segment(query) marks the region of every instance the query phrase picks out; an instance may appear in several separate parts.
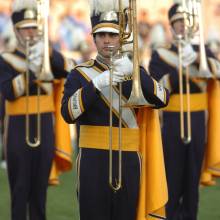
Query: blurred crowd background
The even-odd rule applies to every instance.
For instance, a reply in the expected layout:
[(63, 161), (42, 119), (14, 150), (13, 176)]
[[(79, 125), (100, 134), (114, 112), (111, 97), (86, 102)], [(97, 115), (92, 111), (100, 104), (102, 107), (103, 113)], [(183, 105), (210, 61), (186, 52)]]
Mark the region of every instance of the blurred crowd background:
[[(95, 50), (92, 39), (91, 34), (89, 7), (88, 0), (50, 0), (51, 3), (49, 24), (50, 32), (50, 39), (54, 47), (61, 51), (65, 54), (75, 59), (78, 63), (82, 61), (87, 60), (95, 55)], [(151, 52), (151, 49), (159, 45), (170, 41), (171, 35), (167, 17), (167, 9), (173, 4), (174, 0), (156, 0), (152, 1), (144, 0), (137, 0), (138, 7), (139, 44), (141, 57), (143, 57), (143, 65), (147, 66), (148, 62), (148, 58)], [(203, 16), (205, 31), (205, 36), (206, 42), (210, 44), (215, 53), (218, 55), (220, 50), (220, 0), (203, 0)], [(13, 47), (15, 44), (15, 40), (10, 18), (12, 0), (0, 0), (0, 51)]]

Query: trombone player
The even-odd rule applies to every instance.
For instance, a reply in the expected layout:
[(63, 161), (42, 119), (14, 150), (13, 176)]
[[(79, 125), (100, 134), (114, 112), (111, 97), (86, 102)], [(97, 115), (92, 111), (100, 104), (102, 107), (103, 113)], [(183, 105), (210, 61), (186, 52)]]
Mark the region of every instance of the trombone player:
[[(118, 51), (121, 46), (119, 19), (119, 8), (115, 1), (94, 0), (90, 2), (92, 31), (93, 39), (97, 49), (97, 54), (96, 58), (76, 66), (68, 76), (65, 86), (61, 110), (63, 117), (67, 123), (76, 123), (78, 128), (79, 140), (79, 146), (80, 148), (77, 161), (78, 181), (78, 198), (80, 210), (80, 220), (135, 220), (137, 205), (141, 167), (140, 162), (140, 154), (138, 150), (139, 144), (139, 131), (135, 109), (131, 107), (122, 108), (122, 114), (120, 114), (119, 97), (122, 96), (122, 102), (127, 102), (131, 92), (133, 66), (135, 66), (126, 55), (118, 56)], [(146, 100), (157, 109), (167, 105), (169, 96), (168, 92), (146, 73), (145, 69), (138, 66), (140, 73), (142, 91)], [(122, 141), (122, 145), (120, 151), (118, 144), (118, 135), (120, 117), (122, 121), (121, 135)], [(127, 1), (121, 1), (123, 9), (128, 7)], [(122, 161), (117, 160), (122, 150)], [(120, 180), (120, 170), (117, 169), (122, 165), (121, 176)], [(112, 88), (113, 99), (109, 94)], [(120, 83), (122, 88), (122, 93), (120, 96)], [(109, 159), (113, 168), (109, 170), (110, 166)], [(110, 150), (109, 142), (113, 143)], [(112, 158), (108, 155), (111, 150)], [(112, 136), (108, 131), (112, 130)], [(112, 124), (110, 127), (110, 120)]]
[[(173, 36), (173, 44), (162, 46), (153, 51), (149, 67), (150, 74), (158, 80), (162, 80), (171, 93), (169, 105), (163, 111), (163, 125), (162, 130), (166, 172), (167, 176), (168, 189), (169, 199), (166, 208), (168, 220), (180, 219), (185, 220), (197, 220), (199, 196), (199, 186), (202, 164), (204, 158), (206, 130), (205, 112), (207, 108), (206, 91), (206, 82), (194, 79), (201, 76), (201, 70), (198, 66), (208, 67), (203, 73), (202, 77), (209, 78), (211, 74), (215, 74), (219, 63), (207, 47), (205, 48), (200, 35), (200, 45), (193, 45), (187, 37), (185, 39), (187, 28), (185, 18), (186, 14), (182, 5), (176, 3), (169, 8), (168, 16)], [(180, 95), (183, 97), (183, 102), (181, 103)], [(203, 54), (202, 60), (199, 56)], [(199, 23), (200, 28), (203, 24)], [(205, 61), (210, 63), (202, 63)], [(210, 73), (208, 70), (210, 67)]]
[[(55, 151), (55, 142), (53, 114), (54, 110), (53, 91), (52, 82), (42, 82), (48, 79), (47, 76), (43, 76), (38, 80), (43, 66), (44, 48), (46, 43), (38, 33), (37, 13), (41, 13), (37, 9), (37, 1), (33, 0), (15, 0), (12, 4), (12, 20), (17, 41), (17, 45), (15, 49), (2, 53), (0, 59), (1, 72), (0, 77), (0, 90), (6, 101), (6, 121), (5, 125), (6, 149), (6, 158), (11, 200), (11, 220), (23, 220), (27, 219), (34, 220), (46, 220), (46, 199), (49, 176)], [(51, 64), (53, 78), (59, 78), (66, 77), (69, 72), (65, 68), (66, 61), (62, 55), (51, 48), (49, 57)], [(27, 113), (29, 118), (28, 128), (29, 136), (29, 140), (33, 143), (38, 142), (35, 146), (27, 143), (26, 132), (26, 119)], [(40, 140), (37, 140), (36, 134), (38, 129), (37, 127), (40, 126)], [(39, 114), (41, 118), (39, 125), (38, 125), (37, 120)], [(28, 113), (27, 110), (27, 99), (29, 103)], [(36, 93), (39, 87), (39, 94)]]

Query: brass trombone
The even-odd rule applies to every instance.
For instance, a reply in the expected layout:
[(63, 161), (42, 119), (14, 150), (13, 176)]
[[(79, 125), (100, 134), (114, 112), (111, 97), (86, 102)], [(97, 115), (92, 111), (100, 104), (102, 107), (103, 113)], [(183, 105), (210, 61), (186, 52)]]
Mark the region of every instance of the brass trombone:
[(139, 58), (138, 39), (137, 17), (137, 5), (136, 0), (129, 0), (129, 10), (130, 8), (129, 15), (129, 21), (130, 36), (133, 32), (133, 65), (132, 84), (132, 88), (130, 96), (126, 104), (125, 103), (125, 107), (135, 107), (135, 108), (147, 106), (149, 107), (152, 106), (145, 98), (142, 91), (141, 86), (140, 75)]
[(200, 45), (199, 43), (200, 49), (200, 64), (199, 69), (200, 77), (203, 78), (211, 78), (213, 77), (208, 66), (207, 60), (206, 57), (205, 45), (204, 36), (203, 20), (202, 13), (202, 4), (201, 0), (197, 0), (196, 5), (198, 16), (199, 33), (200, 41)]
[[(30, 93), (29, 88), (29, 84), (30, 78), (29, 80), (30, 75), (29, 70), (27, 67), (26, 74), (25, 72), (26, 76), (25, 86), (26, 92), (25, 101), (26, 105), (25, 124), (25, 130), (26, 134), (25, 138), (27, 145), (33, 148), (37, 147), (40, 145), (41, 141), (41, 126), (40, 107), (40, 88), (37, 84), (37, 120), (36, 129), (37, 127), (36, 137), (34, 137), (34, 141), (31, 141), (30, 138), (30, 123), (29, 104), (29, 97)], [(27, 38), (26, 41), (26, 56), (27, 58), (29, 54), (30, 44), (30, 38)], [(28, 60), (27, 62), (29, 62)]]
[[(49, 7), (50, 1), (48, 0), (37, 0), (37, 15), (38, 35), (37, 40), (43, 40), (44, 44), (43, 60), (42, 67), (38, 76), (36, 80), (37, 88), (37, 115), (36, 130), (37, 128), (36, 135), (33, 142), (30, 139), (30, 126), (29, 99), (29, 94), (30, 96), (29, 87), (29, 80), (30, 74), (28, 69), (27, 67), (26, 76), (26, 104), (25, 125), (26, 136), (25, 138), (26, 142), (29, 146), (34, 148), (39, 146), (41, 142), (41, 123), (40, 102), (40, 84), (43, 82), (51, 82), (54, 78), (52, 73), (51, 70), (49, 54), (49, 42), (48, 27)], [(26, 38), (26, 57), (30, 56), (29, 55), (30, 45), (30, 38)], [(28, 60), (27, 58), (27, 62), (29, 62)]]
[[(124, 51), (122, 53), (122, 45), (130, 43), (133, 43), (133, 66), (132, 83), (132, 87), (131, 94), (127, 102), (122, 107), (122, 86), (119, 82), (119, 125), (118, 138), (119, 136), (118, 145), (119, 145), (118, 149), (119, 153), (118, 162), (119, 163), (118, 168), (118, 176), (115, 186), (112, 181), (112, 165), (113, 167), (112, 160), (112, 81), (113, 65), (112, 67), (114, 55), (113, 52), (113, 48), (110, 47), (110, 90), (110, 115), (109, 138), (109, 184), (111, 188), (115, 191), (119, 190), (122, 186), (122, 113), (123, 107), (132, 107), (134, 108), (146, 106), (152, 106), (144, 97), (141, 87), (140, 74), (139, 63), (138, 46), (137, 23), (137, 17), (136, 0), (129, 0), (129, 6), (125, 8), (123, 6), (121, 0), (118, 1), (119, 8), (119, 23), (120, 29), (119, 33), (120, 39), (120, 45), (119, 54), (121, 55)], [(133, 41), (129, 41), (129, 39), (133, 32)]]
[(113, 61), (114, 55), (113, 50), (114, 52), (114, 46), (109, 46), (110, 56), (110, 64), (109, 68), (110, 70), (110, 88), (109, 93), (110, 103), (109, 112), (110, 110), (109, 121), (109, 184), (111, 188), (115, 191), (119, 190), (122, 186), (122, 136), (121, 138), (122, 132), (121, 134), (122, 126), (122, 106), (121, 102), (122, 96), (122, 87), (120, 82), (119, 84), (119, 122), (118, 149), (118, 179), (116, 179), (116, 183), (114, 186), (112, 178), (113, 174), (113, 165), (112, 160), (113, 162), (112, 147), (112, 142), (113, 136), (112, 132), (113, 126), (113, 113), (112, 115), (113, 107)]
[[(179, 72), (179, 87), (180, 107), (180, 134), (182, 141), (186, 144), (190, 143), (191, 141), (191, 122), (190, 101), (190, 94), (189, 73), (189, 66), (185, 67), (185, 74), (186, 80), (185, 84), (186, 88), (186, 109), (187, 107), (186, 114), (186, 121), (187, 135), (185, 135), (184, 111), (183, 106), (184, 108), (183, 89), (183, 75), (182, 54), (182, 42), (185, 41), (189, 41), (189, 38), (193, 36), (193, 34), (197, 27), (196, 24), (195, 18), (194, 7), (189, 8), (189, 4), (187, 8), (186, 0), (182, 0), (182, 7), (180, 13), (183, 13), (184, 25), (185, 31), (184, 29), (184, 34), (178, 34), (177, 36), (178, 48), (179, 68), (178, 66)], [(193, 1), (187, 1), (189, 2), (187, 3), (191, 2)]]
[(183, 105), (184, 107), (183, 92), (183, 76), (182, 53), (182, 42), (183, 40), (187, 42), (190, 39), (194, 37), (195, 33), (199, 30), (199, 43), (200, 59), (199, 74), (198, 78), (206, 78), (211, 77), (211, 74), (207, 64), (203, 31), (202, 13), (201, 6), (201, 1), (197, 0), (182, 0), (182, 9), (181, 13), (183, 13), (185, 30), (184, 35), (177, 35), (178, 48), (179, 60), (179, 80), (180, 112), (180, 133), (182, 141), (187, 144), (191, 142), (191, 124), (190, 101), (190, 95), (189, 72), (189, 66), (185, 67), (186, 85), (186, 114), (187, 119), (186, 120), (187, 125), (186, 126), (187, 131), (187, 135), (185, 135), (184, 117), (184, 112)]
[(38, 14), (37, 12), (38, 30), (39, 36), (41, 37), (44, 43), (44, 47), (43, 62), (40, 74), (39, 75), (39, 80), (45, 82), (51, 82), (54, 78), (53, 74), (52, 74), (50, 62), (49, 47), (49, 33), (48, 26), (49, 28), (48, 22), (49, 18), (49, 14), (50, 0), (37, 0), (37, 8)]
[(189, 69), (188, 65), (185, 69), (186, 83), (186, 102), (187, 110), (186, 114), (187, 120), (187, 136), (185, 135), (184, 118), (184, 111), (183, 106), (184, 108), (183, 89), (183, 72), (182, 59), (182, 55), (181, 57), (182, 51), (181, 40), (178, 40), (179, 65), (179, 88), (180, 106), (180, 132), (181, 138), (185, 144), (187, 144), (191, 142), (191, 123), (190, 104), (190, 93), (189, 74)]

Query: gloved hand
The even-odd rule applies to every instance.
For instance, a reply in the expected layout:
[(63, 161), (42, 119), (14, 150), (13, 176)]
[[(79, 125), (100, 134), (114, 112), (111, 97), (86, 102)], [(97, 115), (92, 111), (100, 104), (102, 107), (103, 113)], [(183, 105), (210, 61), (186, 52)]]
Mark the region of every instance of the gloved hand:
[[(101, 91), (101, 89), (110, 85), (110, 72), (111, 71), (107, 70), (105, 71), (96, 77), (92, 79), (92, 81), (94, 85), (97, 89)], [(113, 73), (112, 80), (112, 84), (114, 85), (118, 85), (116, 84), (124, 81), (124, 75), (121, 74), (115, 71)]]
[(198, 55), (197, 54), (194, 50), (191, 44), (189, 43), (184, 43), (183, 47), (182, 48), (182, 63), (184, 67), (186, 67), (194, 62), (195, 62), (195, 59), (196, 61)]
[(125, 76), (128, 76), (132, 74), (133, 70), (133, 64), (127, 56), (123, 56), (122, 58), (114, 60), (113, 65), (114, 71), (119, 73)]
[(29, 69), (36, 74), (38, 74), (40, 71), (43, 61), (43, 57), (44, 43), (42, 41), (38, 41), (37, 43), (30, 47), (30, 52), (28, 57)]

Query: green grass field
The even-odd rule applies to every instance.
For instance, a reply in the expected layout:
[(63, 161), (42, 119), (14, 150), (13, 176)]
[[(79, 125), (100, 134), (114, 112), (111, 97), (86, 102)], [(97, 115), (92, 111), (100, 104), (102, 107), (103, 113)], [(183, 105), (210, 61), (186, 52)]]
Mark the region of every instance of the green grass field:
[[(47, 209), (47, 220), (79, 220), (78, 209), (75, 193), (75, 172), (69, 172), (61, 176), (61, 185), (54, 187), (49, 187)], [(200, 207), (199, 216), (198, 220), (220, 220), (220, 179), (217, 186), (211, 187), (205, 187), (201, 189), (200, 198)], [(0, 169), (0, 220), (10, 220), (10, 214), (9, 205), (10, 201), (9, 199), (8, 184), (5, 170)]]
[[(61, 176), (61, 184), (58, 186), (50, 186), (48, 191), (47, 214), (47, 219), (50, 220), (79, 220), (78, 209), (75, 192), (75, 186), (74, 182), (75, 178), (75, 173), (73, 172), (69, 172), (64, 174)], [(2, 169), (0, 169), (0, 220), (10, 220), (10, 202), (8, 184), (6, 171)]]

